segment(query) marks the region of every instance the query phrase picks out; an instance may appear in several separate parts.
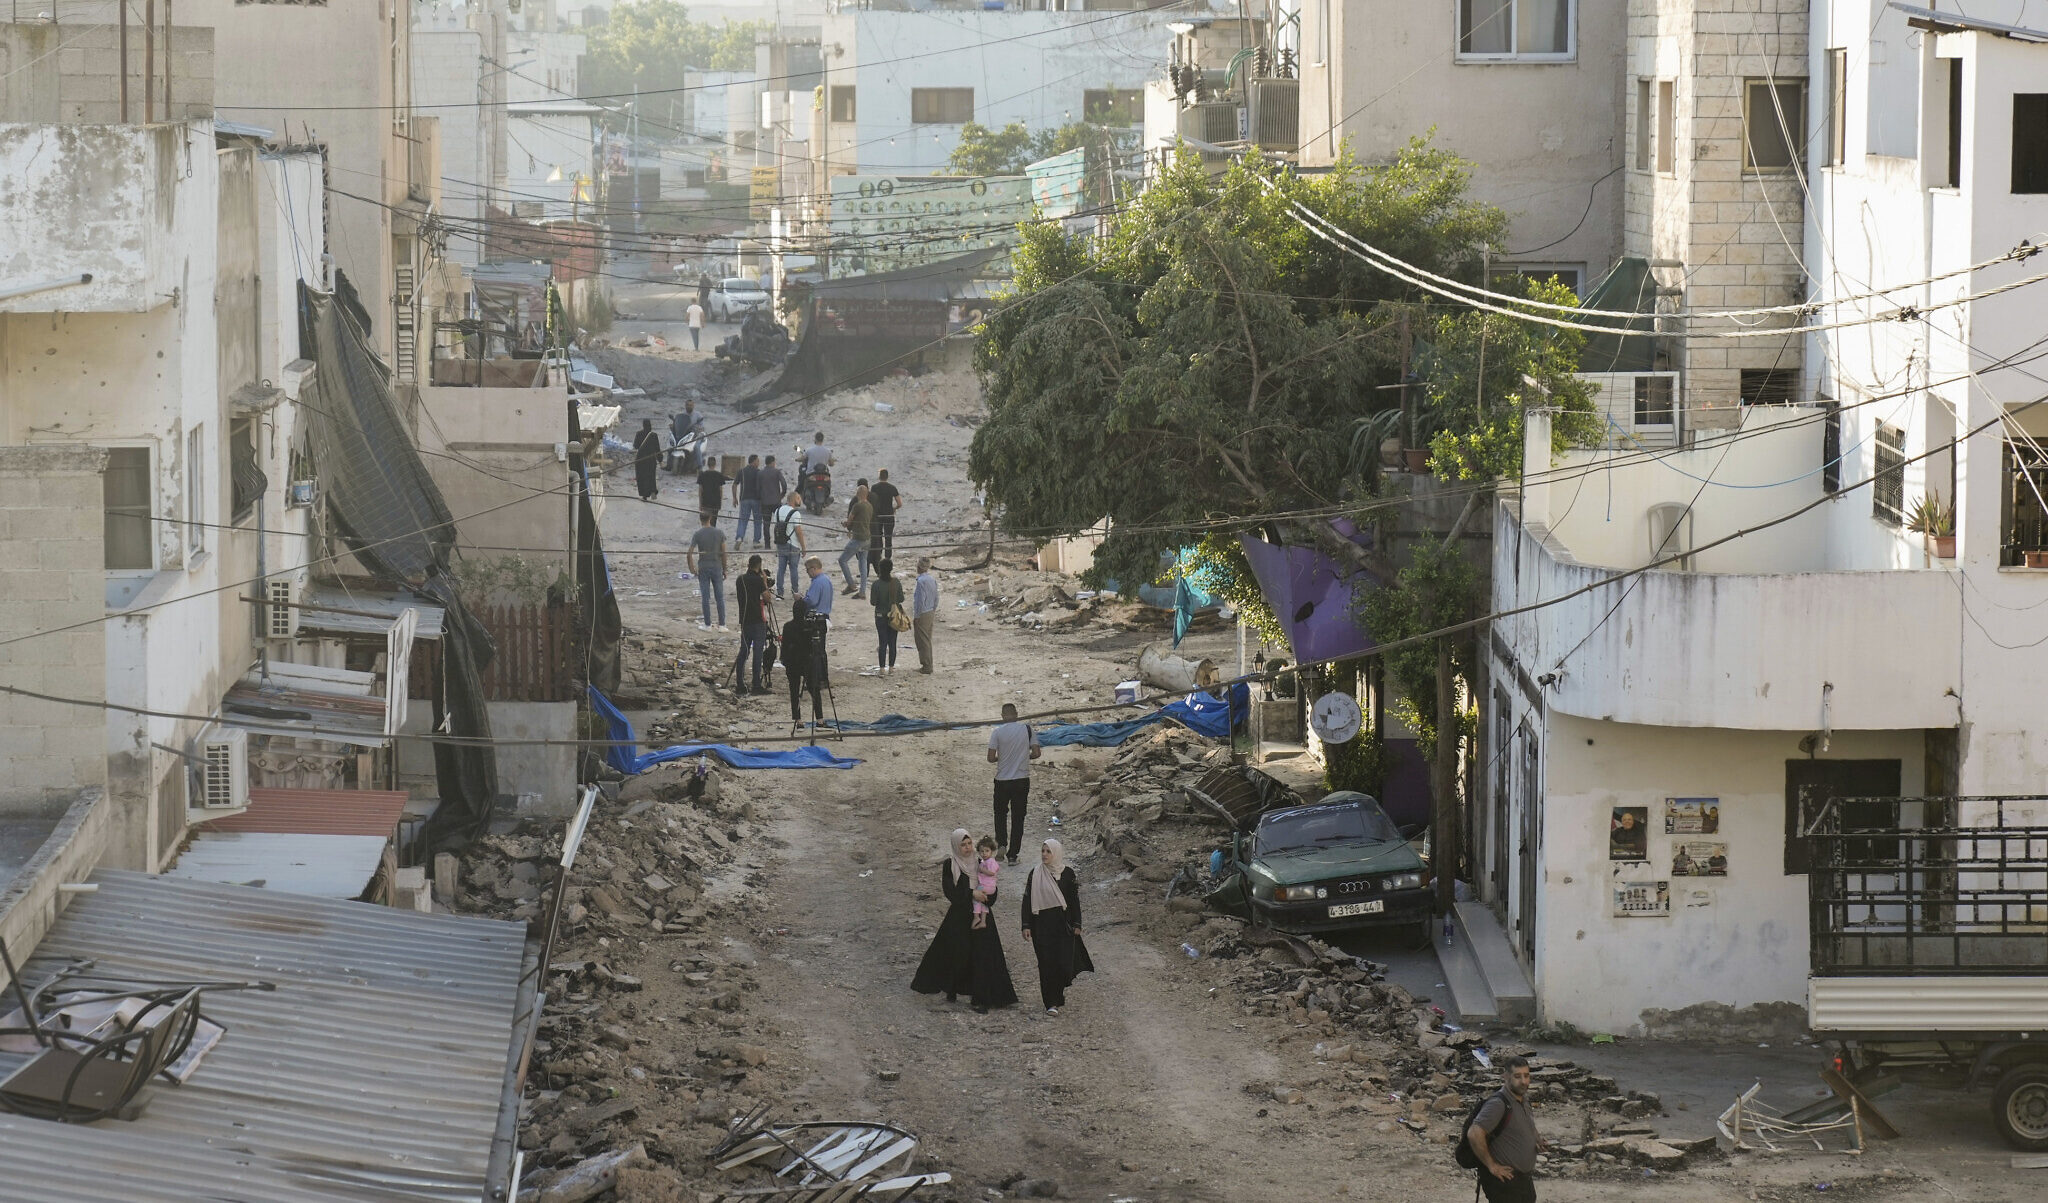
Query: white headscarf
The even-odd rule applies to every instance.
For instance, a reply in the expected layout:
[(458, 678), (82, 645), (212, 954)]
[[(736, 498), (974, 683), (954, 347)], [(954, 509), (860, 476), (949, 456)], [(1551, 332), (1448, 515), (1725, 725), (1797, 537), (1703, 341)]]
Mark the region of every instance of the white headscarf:
[(1067, 902), (1060, 885), (1060, 879), (1065, 870), (1062, 845), (1057, 839), (1049, 838), (1043, 842), (1043, 847), (1051, 852), (1051, 864), (1040, 864), (1032, 870), (1030, 892), (1033, 912), (1065, 909)]
[(947, 849), (948, 857), (957, 876), (968, 883), (972, 888), (978, 869), (971, 847), (964, 859), (959, 850), (960, 841), (973, 839), (968, 829), (954, 829)]

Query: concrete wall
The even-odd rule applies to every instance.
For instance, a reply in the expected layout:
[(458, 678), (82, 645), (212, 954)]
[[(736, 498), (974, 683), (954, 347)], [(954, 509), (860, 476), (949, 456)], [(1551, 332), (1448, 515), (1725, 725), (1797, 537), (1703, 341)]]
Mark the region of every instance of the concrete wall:
[[(127, 65), (128, 109), (122, 110), (122, 63), (119, 26), (108, 21), (108, 5), (100, 4), (89, 22), (0, 24), (0, 121), (109, 124), (124, 121), (172, 122), (213, 115), (213, 30), (185, 25), (157, 29), (153, 48), (147, 43), (138, 19), (129, 31)], [(50, 11), (47, 0), (36, 11)]]
[[(1677, 730), (1584, 720), (1553, 713), (1547, 723), (1535, 980), (1543, 1016), (1592, 1031), (1629, 1033), (1641, 1025), (1645, 1008), (1674, 1010), (1700, 1004), (1804, 1003), (1809, 958), (1805, 876), (1784, 874), (1785, 761), (1803, 758), (1800, 730), (1761, 732)], [(1650, 869), (1631, 875), (1672, 882), (1672, 914), (1667, 917), (1614, 917), (1608, 831), (1612, 806), (1648, 807)], [(1922, 731), (1835, 731), (1826, 759), (1899, 759), (1905, 796), (1920, 793), (1924, 751)], [(1663, 835), (1663, 799), (1674, 796), (1719, 798), (1721, 832), (1715, 836), (1678, 837)], [(1726, 842), (1729, 864), (1726, 878), (1670, 878), (1673, 844), (1684, 837)]]
[[(539, 745), (504, 745), (497, 749), (499, 792), (516, 797), (525, 794), (540, 794), (539, 815), (565, 815), (573, 811), (577, 749), (569, 744)], [(488, 704), (494, 739), (570, 740), (576, 737), (576, 702), (544, 703), (495, 701)]]
[[(1682, 290), (1678, 304), (1699, 309), (1754, 307), (1796, 303), (1805, 299), (1800, 249), (1804, 195), (1795, 172), (1760, 173), (1744, 170), (1744, 82), (1749, 78), (1804, 82), (1807, 70), (1807, 0), (1629, 0), (1624, 143), (1628, 151), (1625, 248), (1628, 254), (1677, 264), (1656, 268), (1659, 285)], [(1741, 369), (1800, 368), (1800, 343), (1788, 338), (1676, 339), (1673, 367), (1681, 370), (1687, 426), (1720, 429), (1736, 424)], [(1656, 132), (1658, 81), (1675, 84), (1673, 170), (1658, 172), (1654, 135), (1649, 169), (1638, 167), (1633, 153), (1638, 123), (1647, 119)], [(1651, 114), (1639, 112), (1638, 80), (1650, 80)], [(1697, 334), (1733, 327), (1699, 320), (1689, 328)]]
[[(1579, 0), (1575, 52), (1568, 61), (1514, 62), (1471, 60), (1459, 57), (1454, 4), (1416, 4), (1410, 0), (1334, 0), (1326, 6), (1302, 5), (1300, 114), (1301, 162), (1327, 165), (1345, 145), (1364, 162), (1389, 162), (1409, 140), (1433, 133), (1435, 144), (1473, 161), (1472, 195), (1506, 210), (1513, 223), (1504, 261), (1579, 267), (1583, 284), (1607, 271), (1618, 254), (1623, 181), (1612, 172), (1622, 165), (1621, 115), (1624, 19), (1621, 7), (1606, 0)], [(1316, 24), (1326, 11), (1331, 24), (1327, 57)]]
[(478, 229), (484, 216), (485, 198), (502, 161), (502, 150), (494, 155), (492, 141), (503, 125), (496, 110), (475, 107), (484, 99), (481, 57), (486, 53), (484, 32), (467, 28), (430, 30), (416, 25), (413, 35), (413, 96), (422, 111), (439, 117), (441, 126), (443, 211), (454, 227), (445, 252), (450, 261), (472, 266), (479, 261)]
[[(0, 640), (65, 626), (99, 612), (104, 592), (102, 478), (106, 457), (104, 450), (76, 445), (60, 447), (0, 446)], [(20, 805), (40, 805), (49, 792), (105, 786), (104, 713), (92, 708), (55, 706), (36, 700), (0, 694), (0, 762), (7, 766), (0, 778), (0, 813)], [(62, 696), (102, 699), (105, 693), (105, 643), (101, 631), (91, 626), (0, 646), (0, 684)]]
[[(104, 861), (113, 812), (102, 790), (95, 785), (68, 791), (69, 804), (42, 845), (0, 893), (0, 936), (17, 965), (36, 947), (68, 903), (70, 896), (59, 891), (60, 884), (83, 881)], [(12, 986), (0, 968), (0, 989)]]
[[(862, 173), (928, 174), (943, 169), (958, 139), (961, 126), (911, 123), (911, 88), (965, 87), (974, 89), (974, 122), (995, 129), (1017, 120), (1037, 132), (1082, 120), (1085, 89), (1139, 89), (1164, 66), (1174, 12), (1136, 13), (1111, 21), (1087, 12), (845, 12), (825, 19), (826, 87), (855, 85), (858, 116), (850, 140), (840, 124), (830, 125), (832, 175), (854, 166)], [(808, 129), (810, 97), (804, 96), (795, 135)]]
[(0, 313), (73, 312), (145, 312), (192, 284), (181, 273), (192, 225), (192, 212), (178, 203), (190, 154), (212, 155), (210, 126), (202, 122), (194, 126), (0, 124), (0, 175), (10, 182), (0, 193), (0, 270), (11, 284), (92, 275), (90, 283), (0, 301)]
[[(428, 387), (421, 388), (420, 442), (428, 469), (458, 521), (461, 545), (477, 549), (466, 554), (491, 559), (512, 555), (568, 570), (570, 547), (568, 468), (555, 449), (566, 437), (566, 395), (559, 386), (534, 388)], [(538, 549), (509, 553), (500, 548)]]

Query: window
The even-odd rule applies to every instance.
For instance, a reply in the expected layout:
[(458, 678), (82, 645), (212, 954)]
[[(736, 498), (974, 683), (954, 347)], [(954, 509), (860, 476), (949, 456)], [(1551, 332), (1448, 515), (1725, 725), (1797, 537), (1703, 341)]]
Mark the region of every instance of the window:
[(1785, 405), (1793, 403), (1797, 390), (1799, 372), (1795, 369), (1771, 368), (1767, 369), (1741, 369), (1739, 379), (1739, 394), (1742, 405)]
[(2048, 194), (2048, 93), (2015, 94), (2013, 111), (2012, 176), (2012, 192), (2022, 194)]
[(1634, 423), (1637, 427), (1673, 425), (1674, 420), (1674, 381), (1672, 377), (1640, 375), (1634, 381)]
[(830, 97), (828, 119), (836, 123), (851, 123), (856, 121), (856, 88), (851, 85), (835, 85), (830, 88), (829, 93)]
[(1936, 58), (1928, 84), (1945, 108), (1939, 123), (1930, 123), (1926, 165), (1926, 186), (1932, 188), (1960, 188), (1963, 144), (1962, 104), (1963, 100), (1964, 65), (1961, 59)]
[(1665, 503), (1651, 507), (1648, 513), (1650, 560), (1654, 562), (1676, 555), (1680, 558), (1661, 566), (1681, 571), (1690, 571), (1692, 567), (1691, 555), (1692, 531), (1691, 505), (1683, 503)]
[(187, 561), (205, 549), (205, 512), (203, 504), (205, 492), (205, 449), (203, 425), (195, 425), (187, 433), (183, 491), (185, 502)]
[(1317, 7), (1315, 55), (1313, 62), (1319, 66), (1326, 65), (1329, 59), (1329, 50), (1332, 39), (1330, 0), (1318, 0)]
[(152, 479), (149, 449), (144, 447), (117, 447), (108, 449), (108, 459), (103, 478), (104, 544), (105, 567), (110, 570), (149, 570), (154, 566), (151, 505)]
[(1846, 158), (1845, 120), (1847, 100), (1847, 80), (1846, 49), (1837, 48), (1826, 50), (1826, 141), (1823, 166), (1842, 166)]
[(1458, 54), (1463, 57), (1506, 59), (1567, 59), (1573, 54), (1576, 0), (1458, 0)]
[(964, 124), (974, 119), (973, 88), (913, 88), (911, 94), (911, 119), (914, 124)]
[(238, 524), (249, 518), (268, 487), (267, 475), (262, 470), (255, 437), (255, 422), (251, 419), (240, 419), (232, 424), (230, 434), (230, 462), (233, 490), (233, 521)]
[(1762, 172), (1793, 170), (1798, 166), (1798, 155), (1804, 144), (1803, 81), (1771, 81), (1752, 79), (1745, 82), (1744, 127), (1744, 167), (1748, 170)]
[(1904, 525), (1905, 432), (1902, 428), (1878, 423), (1875, 436), (1875, 470), (1873, 478), (1873, 517), (1895, 527)]
[(1141, 89), (1093, 89), (1084, 91), (1083, 120), (1090, 124), (1122, 126), (1142, 125), (1143, 119), (1143, 93)]
[(1651, 133), (1653, 116), (1652, 103), (1652, 80), (1639, 78), (1636, 82), (1636, 121), (1635, 126), (1634, 165), (1637, 170), (1650, 171), (1653, 142)]
[(1657, 129), (1655, 148), (1656, 170), (1660, 173), (1672, 175), (1675, 171), (1675, 138), (1676, 124), (1675, 81), (1664, 80), (1658, 82), (1656, 111)]

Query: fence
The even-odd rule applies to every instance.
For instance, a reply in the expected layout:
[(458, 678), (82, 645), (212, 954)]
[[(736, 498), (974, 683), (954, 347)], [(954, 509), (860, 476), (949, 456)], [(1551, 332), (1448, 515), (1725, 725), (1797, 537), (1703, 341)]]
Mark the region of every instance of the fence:
[[(575, 657), (574, 610), (570, 605), (527, 604), (477, 606), (471, 615), (488, 630), (496, 650), (493, 660), (481, 675), (485, 696), (490, 701), (562, 702), (577, 699), (573, 678)], [(440, 643), (421, 643), (413, 659), (410, 687), (414, 697), (433, 697), (441, 666)]]

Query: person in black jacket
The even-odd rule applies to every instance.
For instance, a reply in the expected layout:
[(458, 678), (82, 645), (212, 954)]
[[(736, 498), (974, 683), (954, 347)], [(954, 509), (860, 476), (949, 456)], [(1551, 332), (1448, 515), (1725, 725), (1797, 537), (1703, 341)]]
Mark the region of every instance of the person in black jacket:
[(974, 902), (995, 905), (997, 891), (982, 892), (976, 885), (975, 840), (965, 828), (951, 832), (948, 858), (941, 862), (941, 887), (950, 904), (945, 917), (923, 957), (910, 985), (914, 991), (927, 994), (944, 993), (950, 1003), (966, 993), (977, 1011), (1014, 1004), (1017, 1000), (994, 922), (979, 928), (972, 927)]
[(788, 681), (793, 725), (802, 724), (800, 702), (802, 691), (809, 688), (815, 723), (823, 723), (822, 685), (824, 679), (822, 669), (824, 624), (813, 618), (811, 606), (799, 597), (792, 605), (792, 619), (785, 625), (782, 633), (781, 656)]
[(1081, 910), (1078, 883), (1074, 872), (1063, 864), (1063, 849), (1057, 838), (1043, 841), (1040, 866), (1031, 869), (1022, 893), (1023, 934), (1032, 944), (1038, 964), (1042, 1000), (1048, 1014), (1057, 1015), (1065, 1003), (1065, 990), (1081, 972), (1093, 972), (1093, 965), (1081, 937)]

